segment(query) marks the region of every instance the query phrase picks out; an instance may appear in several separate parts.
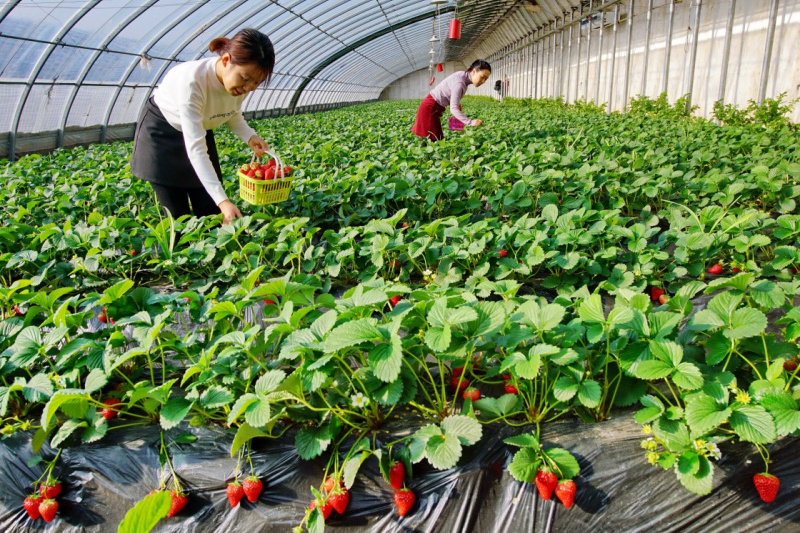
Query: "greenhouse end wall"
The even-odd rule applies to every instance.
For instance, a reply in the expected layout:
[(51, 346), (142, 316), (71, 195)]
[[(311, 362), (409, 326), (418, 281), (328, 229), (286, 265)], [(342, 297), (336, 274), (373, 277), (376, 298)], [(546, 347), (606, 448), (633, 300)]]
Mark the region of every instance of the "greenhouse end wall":
[[(648, 32), (647, 0), (622, 0), (618, 5), (616, 33), (613, 25), (616, 6), (606, 8), (603, 23), (581, 24), (580, 44), (577, 31), (579, 15), (575, 15), (576, 24), (558, 33), (544, 27), (530, 37), (515, 35), (511, 26), (500, 25), (462, 60), (467, 64), (478, 58), (488, 59), (493, 67), (493, 77), (483, 87), (470, 89), (469, 94), (493, 96), (494, 79), (509, 76), (509, 96), (520, 98), (564, 97), (569, 104), (578, 99), (606, 103), (609, 110), (623, 111), (633, 96), (642, 95), (654, 98), (666, 91), (671, 102), (692, 91), (692, 105), (699, 106), (694, 115), (710, 118), (717, 99), (744, 109), (751, 100), (758, 102), (770, 23), (771, 0), (710, 0), (674, 3), (670, 14), (670, 1), (652, 0)], [(764, 97), (773, 99), (786, 92), (784, 103), (800, 97), (800, 58), (796, 52), (800, 47), (800, 0), (780, 0), (775, 16), (774, 32)], [(408, 75), (392, 83), (383, 94), (390, 99), (418, 99), (428, 92), (428, 70), (423, 70)], [(694, 73), (691, 77), (692, 47), (698, 4), (699, 16)], [(727, 28), (732, 4), (733, 12), (727, 63), (725, 57)], [(629, 22), (631, 38), (629, 72), (626, 77)], [(800, 123), (800, 106), (796, 106), (789, 119)], [(672, 22), (669, 55), (666, 45)], [(632, 19), (627, 16), (631, 2), (634, 7)], [(551, 28), (557, 29), (564, 22), (556, 20)], [(723, 82), (723, 65), (728, 68)]]

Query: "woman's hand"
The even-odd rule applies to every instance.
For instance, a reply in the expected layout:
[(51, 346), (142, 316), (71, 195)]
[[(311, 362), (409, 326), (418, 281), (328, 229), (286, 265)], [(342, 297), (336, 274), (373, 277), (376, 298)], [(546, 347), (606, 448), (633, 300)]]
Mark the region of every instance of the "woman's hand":
[(269, 148), (266, 142), (262, 138), (257, 135), (253, 135), (248, 141), (248, 144), (255, 153), (256, 157), (260, 157), (266, 154), (266, 153)]
[(228, 198), (218, 205), (223, 216), (223, 220), (222, 225), (226, 225), (236, 218), (241, 218), (242, 214), (238, 208)]
[(483, 125), (483, 121), (479, 119), (475, 119), (474, 121), (473, 119), (471, 126), (479, 126)]

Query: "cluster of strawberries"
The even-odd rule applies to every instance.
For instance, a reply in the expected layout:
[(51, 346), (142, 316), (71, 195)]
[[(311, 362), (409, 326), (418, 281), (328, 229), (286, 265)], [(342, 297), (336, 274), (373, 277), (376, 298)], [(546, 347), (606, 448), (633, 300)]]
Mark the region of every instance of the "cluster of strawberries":
[(227, 497), (231, 508), (238, 506), (243, 497), (247, 497), (248, 501), (252, 503), (257, 501), (263, 489), (263, 482), (253, 474), (245, 478), (242, 483), (239, 483), (238, 478), (227, 484), (226, 491)]
[(32, 520), (36, 520), (41, 517), (46, 522), (50, 522), (55, 518), (59, 505), (56, 499), (61, 492), (62, 486), (59, 480), (55, 479), (47, 479), (40, 487), (39, 492), (28, 495), (23, 502), (23, 507)]
[(343, 516), (349, 503), (350, 497), (349, 491), (342, 480), (336, 477), (328, 477), (323, 484), (324, 492), (323, 497), (312, 500), (308, 509), (313, 510), (319, 506), (325, 520), (327, 520), (333, 510)]
[(538, 470), (535, 479), (535, 484), (539, 494), (544, 500), (550, 500), (553, 492), (566, 508), (570, 508), (573, 505), (577, 487), (573, 480), (559, 480), (555, 473), (544, 467)]
[(276, 178), (286, 177), (289, 176), (292, 171), (291, 167), (285, 166), (279, 169), (275, 159), (271, 159), (266, 163), (261, 166), (258, 162), (254, 161), (249, 164), (243, 164), (240, 169), (243, 174), (252, 179), (259, 180), (272, 180)]
[(415, 503), (415, 494), (412, 490), (405, 487), (405, 468), (402, 462), (392, 462), (389, 472), (389, 482), (391, 487), (395, 490), (394, 499), (398, 512), (398, 516), (404, 517)]

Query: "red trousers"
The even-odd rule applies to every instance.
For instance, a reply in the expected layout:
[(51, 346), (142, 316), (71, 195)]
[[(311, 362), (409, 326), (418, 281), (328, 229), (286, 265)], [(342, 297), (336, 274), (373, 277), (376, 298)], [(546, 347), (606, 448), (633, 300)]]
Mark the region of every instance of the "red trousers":
[(432, 141), (437, 141), (443, 139), (443, 131), (441, 121), (445, 108), (437, 103), (431, 95), (429, 94), (421, 103), (418, 109), (415, 122), (412, 128), (412, 132), (419, 137), (427, 138)]

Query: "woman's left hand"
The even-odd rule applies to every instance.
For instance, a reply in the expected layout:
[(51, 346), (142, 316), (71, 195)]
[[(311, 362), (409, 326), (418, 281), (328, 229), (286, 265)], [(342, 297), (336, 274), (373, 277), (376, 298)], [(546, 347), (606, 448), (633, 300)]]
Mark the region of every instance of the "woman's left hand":
[(266, 154), (266, 153), (269, 148), (266, 142), (262, 138), (257, 135), (253, 135), (248, 141), (248, 144), (255, 153), (256, 157), (260, 157)]

